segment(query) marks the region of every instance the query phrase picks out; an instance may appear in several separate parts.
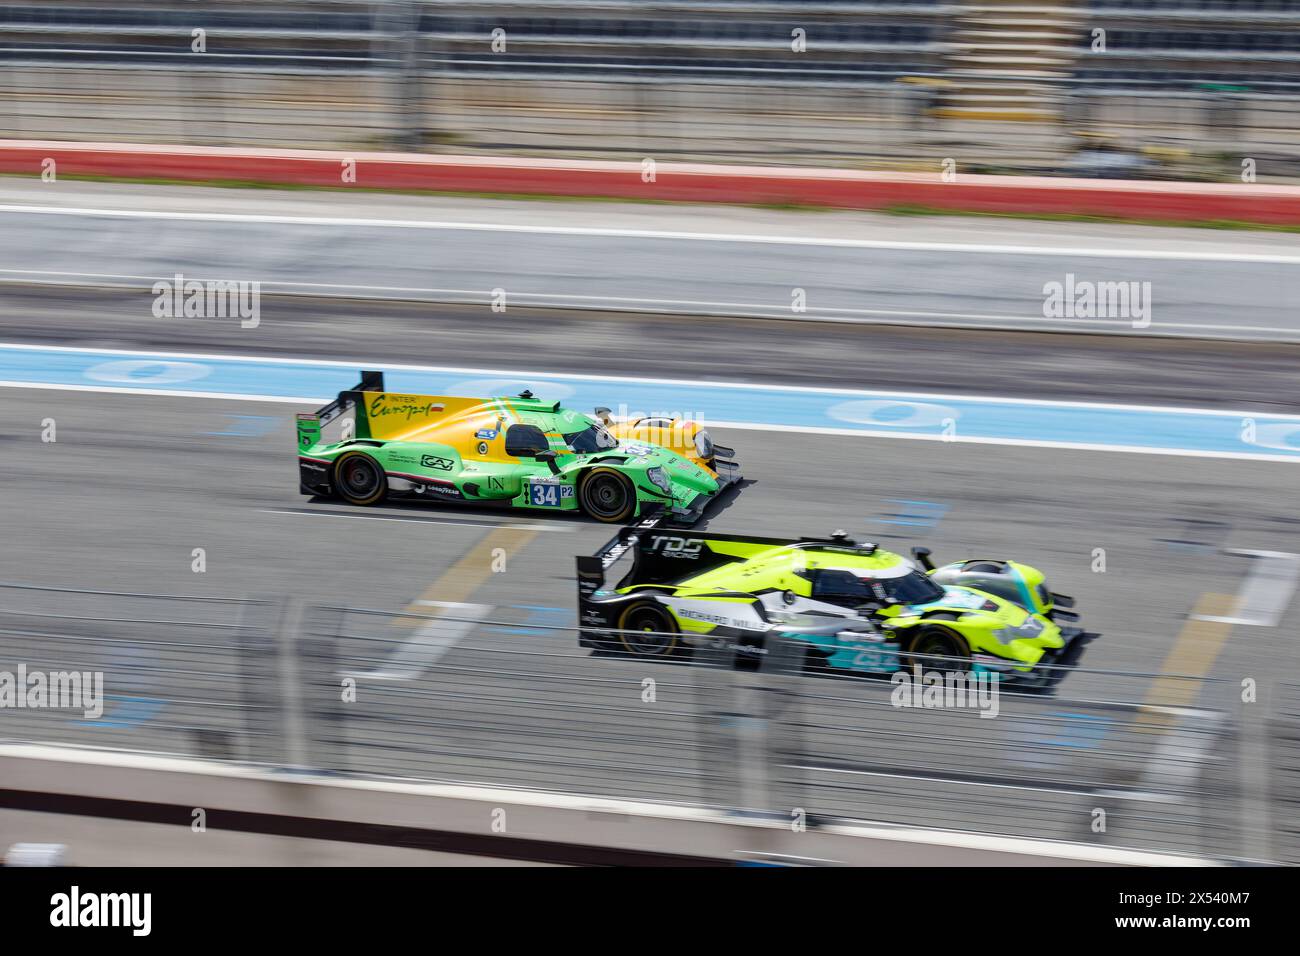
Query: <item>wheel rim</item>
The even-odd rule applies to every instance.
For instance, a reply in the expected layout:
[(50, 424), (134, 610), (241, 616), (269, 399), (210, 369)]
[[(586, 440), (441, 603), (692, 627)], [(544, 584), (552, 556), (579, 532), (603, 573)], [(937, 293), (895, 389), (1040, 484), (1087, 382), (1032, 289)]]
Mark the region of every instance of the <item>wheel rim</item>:
[(364, 459), (354, 458), (345, 462), (341, 470), (341, 478), (343, 486), (349, 494), (358, 497), (368, 497), (376, 491), (378, 486), (378, 479), (377, 470)]
[(664, 656), (671, 651), (676, 642), (676, 635), (669, 632), (669, 625), (657, 611), (649, 608), (631, 612), (624, 620), (624, 631), (633, 633), (624, 633), (621, 638), (632, 652), (640, 656)]
[[(939, 634), (925, 636), (919, 641), (913, 652), (924, 669), (931, 669), (942, 671), (960, 669), (962, 663), (951, 659), (961, 657), (960, 651), (949, 637)], [(948, 659), (934, 660), (935, 657)]]
[(596, 475), (589, 479), (584, 487), (584, 495), (588, 509), (594, 514), (603, 517), (613, 517), (621, 514), (627, 509), (627, 497), (625, 487), (620, 479), (613, 475)]

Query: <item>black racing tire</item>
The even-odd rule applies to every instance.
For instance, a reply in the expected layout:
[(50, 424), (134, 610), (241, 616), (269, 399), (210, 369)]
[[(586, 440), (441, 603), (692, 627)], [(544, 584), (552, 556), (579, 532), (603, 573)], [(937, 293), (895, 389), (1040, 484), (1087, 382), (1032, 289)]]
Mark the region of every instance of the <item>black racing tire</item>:
[[(937, 671), (943, 673), (969, 670), (970, 648), (965, 639), (950, 628), (937, 624), (928, 624), (921, 627), (908, 646), (906, 664), (909, 669), (918, 664), (922, 671)], [(953, 660), (937, 660), (933, 657), (951, 658)]]
[[(680, 654), (683, 646), (678, 625), (672, 615), (658, 603), (650, 601), (637, 601), (628, 605), (618, 617), (618, 632), (615, 636), (616, 648), (622, 653), (637, 657), (665, 660)], [(647, 638), (639, 639), (637, 634), (646, 634)]]
[(386, 497), (388, 489), (387, 478), (381, 466), (370, 456), (360, 451), (349, 451), (336, 460), (334, 468), (334, 487), (339, 497), (350, 504), (364, 506), (377, 504)]
[(607, 523), (627, 523), (636, 513), (637, 501), (635, 490), (631, 480), (621, 473), (609, 468), (595, 468), (584, 475), (578, 489), (579, 503), (585, 513), (596, 520)]

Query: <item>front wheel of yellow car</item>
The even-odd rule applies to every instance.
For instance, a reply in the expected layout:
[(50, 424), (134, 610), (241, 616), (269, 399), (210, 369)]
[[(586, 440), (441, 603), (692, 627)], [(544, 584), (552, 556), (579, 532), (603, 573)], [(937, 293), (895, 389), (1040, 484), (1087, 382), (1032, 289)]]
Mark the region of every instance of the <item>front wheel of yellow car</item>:
[(636, 494), (632, 483), (625, 475), (607, 468), (598, 468), (587, 473), (579, 486), (579, 502), (584, 512), (597, 520), (608, 523), (622, 523), (632, 519), (636, 509)]
[(618, 624), (617, 645), (619, 649), (634, 656), (664, 659), (674, 656), (681, 647), (679, 629), (671, 614), (656, 602), (638, 602), (628, 606), (620, 616)]
[(939, 625), (930, 625), (921, 628), (908, 648), (906, 664), (909, 669), (918, 664), (922, 671), (933, 671), (944, 673), (969, 670), (970, 649), (965, 639), (950, 629)]
[(348, 452), (337, 460), (334, 470), (334, 483), (337, 493), (344, 501), (354, 505), (369, 505), (376, 504), (384, 498), (387, 492), (387, 477), (379, 465), (372, 457), (360, 452)]

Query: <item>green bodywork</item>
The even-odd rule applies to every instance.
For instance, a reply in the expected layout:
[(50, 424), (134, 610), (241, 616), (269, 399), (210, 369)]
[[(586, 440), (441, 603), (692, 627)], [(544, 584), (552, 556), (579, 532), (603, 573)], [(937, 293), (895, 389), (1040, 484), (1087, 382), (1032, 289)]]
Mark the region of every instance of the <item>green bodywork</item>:
[[(382, 392), (342, 392), (339, 400), (355, 414), (353, 431), (331, 442), (322, 436), (320, 413), (298, 417), (298, 446), (302, 491), (309, 494), (330, 494), (335, 484), (335, 462), (347, 454), (360, 453), (372, 458), (387, 476), (389, 492), (439, 500), (502, 502), (511, 506), (568, 512), (579, 509), (579, 484), (586, 473), (601, 467), (628, 477), (635, 492), (637, 516), (650, 504), (680, 515), (699, 508), (724, 485), (711, 472), (666, 448), (646, 442), (617, 441), (602, 424), (588, 415), (534, 398), (496, 398), (456, 407), (454, 419), (444, 427), (430, 416), (439, 399)], [(505, 433), (514, 425), (531, 425), (545, 436), (545, 448), (530, 448), (527, 454), (508, 453)], [(374, 437), (394, 433), (390, 415), (429, 425), (409, 430), (426, 432), (419, 440)], [(553, 456), (536, 457), (536, 452), (552, 452)], [(473, 401), (447, 398), (447, 403)]]

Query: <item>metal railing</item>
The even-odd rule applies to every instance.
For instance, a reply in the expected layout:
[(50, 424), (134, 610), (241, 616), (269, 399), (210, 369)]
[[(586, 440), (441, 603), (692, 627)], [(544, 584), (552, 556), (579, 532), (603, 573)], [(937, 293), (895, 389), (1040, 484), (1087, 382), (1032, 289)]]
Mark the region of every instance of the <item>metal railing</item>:
[[(1084, 81), (1060, 81), (1047, 98), (1060, 119), (1051, 123), (938, 116), (933, 91), (899, 82), (804, 85), (720, 76), (709, 80), (615, 76), (480, 77), (432, 74), (403, 83), (398, 76), (372, 72), (320, 74), (295, 70), (137, 69), (122, 67), (33, 68), (0, 63), (0, 125), (14, 138), (234, 146), (374, 150), (404, 145), (427, 151), (474, 155), (522, 155), (601, 159), (716, 162), (940, 171), (951, 158), (959, 173), (1073, 174), (1196, 180), (1238, 179), (1245, 159), (1252, 159), (1260, 182), (1300, 178), (1300, 87), (1171, 91)], [(1122, 162), (1094, 163), (1099, 151)]]
[(811, 825), (845, 820), (952, 829), (1250, 859), (1300, 862), (1295, 821), (1299, 692), (1294, 685), (1261, 690), (1259, 710), (1242, 707), (1234, 686), (1199, 678), (1193, 704), (1166, 707), (1151, 692), (1153, 676), (1073, 668), (1051, 697), (999, 686), (993, 719), (976, 707), (903, 707), (888, 677), (844, 679), (806, 672), (799, 644), (778, 643), (757, 667), (737, 666), (734, 650), (699, 648), (690, 660), (666, 662), (578, 650), (574, 626), (512, 620), (509, 615), (393, 612), (263, 600), (237, 601), (0, 585), (0, 672), (99, 671), (104, 679), (104, 714), (96, 718), (57, 709), (0, 709), (0, 738), (178, 754), (353, 775), (489, 785), (722, 808)]

